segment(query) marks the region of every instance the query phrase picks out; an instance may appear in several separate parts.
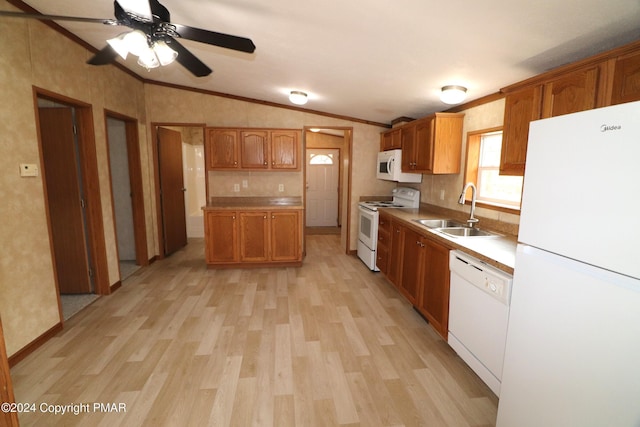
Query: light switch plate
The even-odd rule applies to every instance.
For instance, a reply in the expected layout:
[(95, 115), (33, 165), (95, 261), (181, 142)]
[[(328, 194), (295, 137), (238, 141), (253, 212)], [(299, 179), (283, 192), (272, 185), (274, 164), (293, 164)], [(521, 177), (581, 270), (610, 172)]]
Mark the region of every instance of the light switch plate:
[(23, 177), (37, 177), (39, 174), (39, 169), (37, 164), (27, 164), (23, 163), (21, 164), (20, 165), (20, 176)]

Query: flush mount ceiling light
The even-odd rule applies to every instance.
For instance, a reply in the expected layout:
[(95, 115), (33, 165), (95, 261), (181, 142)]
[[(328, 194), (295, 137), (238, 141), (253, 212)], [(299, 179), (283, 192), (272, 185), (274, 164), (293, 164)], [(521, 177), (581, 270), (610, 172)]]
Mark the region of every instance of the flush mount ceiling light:
[(465, 98), (467, 89), (465, 87), (457, 85), (448, 85), (443, 87), (442, 86), (440, 97), (441, 101), (447, 104), (458, 104), (462, 102)]
[(293, 103), (297, 105), (303, 105), (307, 103), (307, 95), (305, 92), (299, 91), (291, 91), (289, 96), (289, 100)]

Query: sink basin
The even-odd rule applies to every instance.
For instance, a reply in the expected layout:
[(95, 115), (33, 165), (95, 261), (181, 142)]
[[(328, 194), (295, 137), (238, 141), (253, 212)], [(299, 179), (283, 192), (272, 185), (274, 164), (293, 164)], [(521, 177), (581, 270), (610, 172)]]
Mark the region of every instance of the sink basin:
[(496, 234), (485, 231), (480, 229), (474, 228), (465, 227), (459, 226), (461, 227), (448, 227), (440, 228), (439, 231), (450, 236), (457, 237), (481, 237), (496, 236)]
[(429, 228), (441, 228), (460, 227), (464, 226), (460, 223), (449, 219), (415, 219), (414, 221)]

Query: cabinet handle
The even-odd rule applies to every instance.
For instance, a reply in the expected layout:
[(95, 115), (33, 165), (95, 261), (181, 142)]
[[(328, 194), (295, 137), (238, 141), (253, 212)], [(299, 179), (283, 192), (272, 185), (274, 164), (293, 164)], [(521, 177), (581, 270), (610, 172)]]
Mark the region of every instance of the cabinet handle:
[(265, 215), (264, 214), (263, 219), (266, 219), (268, 217)]
[(232, 218), (234, 221), (236, 218), (235, 214)]
[(273, 214), (271, 218), (274, 219), (275, 219), (275, 216)]
[(268, 165), (268, 162), (265, 161), (264, 164), (265, 166)]
[(234, 161), (234, 165), (237, 165), (237, 161)]
[(275, 165), (275, 161), (272, 161), (272, 165)]
[(419, 240), (418, 242), (417, 240), (416, 243), (419, 247), (420, 243)]

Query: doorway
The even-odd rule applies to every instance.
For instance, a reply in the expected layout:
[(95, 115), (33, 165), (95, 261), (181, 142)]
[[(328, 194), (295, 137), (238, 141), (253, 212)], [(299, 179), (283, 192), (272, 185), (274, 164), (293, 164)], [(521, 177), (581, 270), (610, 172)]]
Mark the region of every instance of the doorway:
[[(350, 254), (349, 242), (350, 216), (350, 181), (352, 142), (352, 128), (336, 127), (309, 127), (304, 128), (305, 166), (304, 180), (311, 178), (312, 182), (307, 182), (304, 195), (306, 215), (305, 224), (305, 233), (340, 234), (341, 246)], [(337, 181), (335, 186), (332, 178), (329, 177), (330, 170), (321, 171), (324, 166), (308, 164), (313, 157), (317, 163), (333, 163), (337, 168)], [(323, 180), (323, 185), (327, 191), (324, 196), (319, 192), (314, 194), (320, 187), (319, 182)], [(337, 202), (330, 200), (328, 196), (334, 197), (337, 192)], [(322, 203), (317, 199), (326, 198)], [(336, 192), (330, 187), (338, 187)], [(325, 217), (320, 223), (320, 217)], [(315, 178), (316, 184), (312, 183)]]
[(91, 106), (36, 88), (35, 93), (37, 112), (36, 118), (49, 233), (53, 263), (55, 270), (55, 284), (58, 295), (60, 318), (62, 322), (101, 294), (110, 294), (97, 164)]
[(306, 227), (334, 229), (338, 229), (339, 224), (340, 164), (340, 149), (306, 148), (306, 192), (307, 196), (306, 211)]
[(144, 213), (144, 203), (138, 134), (136, 120), (113, 112), (106, 112), (107, 141), (108, 145), (112, 204), (113, 208), (120, 277), (121, 281), (130, 276), (142, 266), (148, 265), (148, 255), (146, 239), (146, 229)]
[[(185, 175), (186, 166), (183, 159), (183, 141), (199, 140), (203, 145), (204, 137), (204, 124), (152, 123), (153, 152), (155, 167), (156, 202), (158, 223), (157, 227), (159, 239), (158, 244), (160, 257), (168, 256), (188, 244), (187, 229), (187, 189)], [(203, 225), (203, 215), (193, 219), (193, 221), (201, 220)], [(198, 187), (204, 189), (205, 183)], [(204, 174), (200, 177), (204, 180)], [(202, 213), (199, 209), (197, 213)]]

